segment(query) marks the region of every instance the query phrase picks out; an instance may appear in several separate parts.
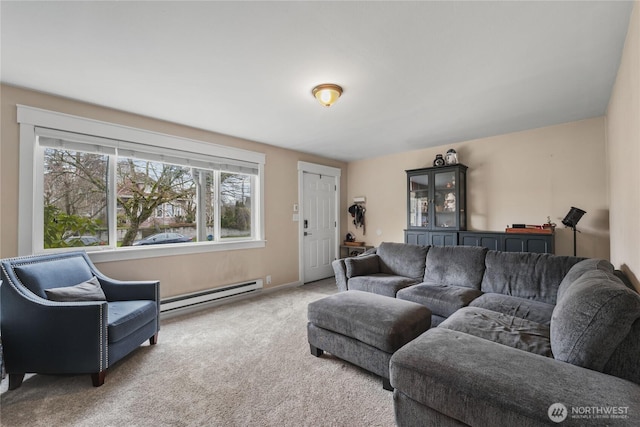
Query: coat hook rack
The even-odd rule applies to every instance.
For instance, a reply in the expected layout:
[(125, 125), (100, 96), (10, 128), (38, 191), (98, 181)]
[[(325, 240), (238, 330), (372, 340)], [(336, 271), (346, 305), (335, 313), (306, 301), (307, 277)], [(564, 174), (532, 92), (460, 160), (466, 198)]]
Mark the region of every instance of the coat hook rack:
[(356, 228), (361, 227), (363, 231), (363, 235), (366, 234), (365, 221), (365, 214), (366, 210), (364, 206), (361, 206), (366, 202), (366, 198), (363, 196), (358, 197), (353, 197), (353, 205), (349, 207), (348, 211), (354, 219), (353, 218), (353, 223)]

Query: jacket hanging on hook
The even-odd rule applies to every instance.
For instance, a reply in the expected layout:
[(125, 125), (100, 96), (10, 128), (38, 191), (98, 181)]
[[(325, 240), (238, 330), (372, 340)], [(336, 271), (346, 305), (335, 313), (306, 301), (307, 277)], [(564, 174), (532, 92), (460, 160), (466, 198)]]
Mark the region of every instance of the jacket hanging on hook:
[(353, 223), (356, 228), (361, 227), (363, 228), (363, 234), (367, 233), (366, 232), (365, 225), (365, 215), (366, 209), (362, 206), (358, 204), (352, 204), (348, 209), (348, 211), (354, 219), (353, 218)]

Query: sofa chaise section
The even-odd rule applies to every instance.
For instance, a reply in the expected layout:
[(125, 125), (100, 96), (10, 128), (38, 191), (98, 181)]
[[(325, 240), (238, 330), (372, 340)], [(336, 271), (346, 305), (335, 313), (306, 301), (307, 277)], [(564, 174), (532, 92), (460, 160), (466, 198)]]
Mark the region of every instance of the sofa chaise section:
[[(572, 407), (609, 407), (624, 408), (629, 418), (619, 425), (633, 425), (640, 417), (640, 386), (627, 380), (500, 344), (462, 332), (439, 327), (431, 329), (395, 353), (390, 364), (391, 383), (394, 388), (394, 406), (397, 426), (523, 426), (555, 425), (549, 418), (549, 408), (556, 403), (562, 403), (570, 412)], [(569, 417), (560, 425), (579, 426), (589, 425), (585, 419), (573, 419)], [(592, 420), (591, 425), (602, 425), (602, 420)]]
[[(610, 264), (601, 260), (583, 260), (571, 266), (555, 295), (556, 301), (548, 324), (475, 306), (468, 306), (457, 311), (438, 327), (431, 329), (401, 349), (392, 357), (390, 371), (392, 384), (395, 388), (396, 419), (400, 426), (421, 425), (539, 425), (552, 422), (547, 411), (553, 404), (562, 403), (570, 412), (572, 407), (622, 407), (627, 413), (622, 425), (631, 425), (640, 418), (640, 366), (637, 361), (640, 354), (640, 295), (625, 285), (614, 273)], [(602, 419), (577, 418), (564, 420), (563, 425), (597, 425)]]

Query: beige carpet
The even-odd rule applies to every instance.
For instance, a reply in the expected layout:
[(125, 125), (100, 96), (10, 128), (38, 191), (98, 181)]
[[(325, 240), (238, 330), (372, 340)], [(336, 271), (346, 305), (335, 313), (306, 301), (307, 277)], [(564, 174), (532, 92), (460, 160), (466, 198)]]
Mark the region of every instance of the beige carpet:
[(109, 369), (104, 386), (93, 388), (89, 375), (75, 376), (34, 375), (27, 378), (20, 389), (6, 392), (8, 379), (2, 380), (0, 402), (0, 425), (7, 426), (212, 426), (394, 426), (392, 392), (383, 390), (378, 377), (327, 354), (317, 359), (310, 354), (306, 336), (306, 308), (308, 303), (337, 291), (332, 279), (269, 293), (162, 321), (158, 345), (152, 347), (146, 344)]

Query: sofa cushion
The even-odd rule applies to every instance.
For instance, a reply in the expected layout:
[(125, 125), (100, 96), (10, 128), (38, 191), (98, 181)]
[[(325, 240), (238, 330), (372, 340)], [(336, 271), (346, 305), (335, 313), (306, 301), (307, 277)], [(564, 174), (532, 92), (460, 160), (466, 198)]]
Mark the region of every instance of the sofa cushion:
[(350, 278), (348, 282), (349, 290), (358, 290), (391, 297), (395, 297), (397, 292), (402, 289), (417, 283), (418, 281), (414, 279), (406, 277), (381, 273), (364, 276), (358, 276)]
[(445, 317), (448, 317), (462, 307), (469, 305), (468, 304), (483, 293), (478, 290), (464, 287), (444, 285), (433, 283), (422, 283), (399, 290), (396, 296), (401, 299), (415, 302), (423, 305), (430, 309), (433, 314)]
[(45, 292), (49, 300), (61, 302), (90, 301), (107, 301), (104, 293), (97, 278), (94, 277), (89, 280), (74, 286), (54, 288), (45, 289)]
[(558, 290), (557, 300), (560, 300), (570, 285), (585, 273), (589, 271), (598, 270), (602, 270), (611, 273), (614, 271), (614, 267), (609, 261), (601, 259), (589, 258), (591, 259), (585, 259), (572, 266), (559, 285)]
[(91, 279), (93, 274), (86, 261), (82, 256), (52, 259), (45, 261), (39, 260), (36, 262), (17, 265), (13, 267), (17, 276), (25, 287), (35, 294), (43, 298), (47, 298), (45, 289), (52, 288), (73, 286)]
[(380, 260), (380, 272), (392, 275), (402, 276), (414, 279), (416, 283), (422, 281), (424, 275), (426, 258), (428, 247), (412, 245), (401, 243), (384, 242), (379, 245), (376, 252)]
[(431, 314), (426, 307), (413, 303), (370, 293), (351, 290), (332, 295), (313, 302), (308, 305), (308, 318), (309, 322), (321, 328), (335, 332), (358, 340), (388, 353), (392, 353), (408, 342), (414, 339), (429, 328)]
[(437, 327), (450, 329), (476, 336), (500, 344), (548, 357), (552, 357), (549, 331), (549, 327), (539, 323), (477, 307), (466, 307), (459, 310)]
[[(554, 310), (551, 322), (551, 344), (555, 359), (601, 372), (618, 347), (628, 340), (639, 340), (638, 336), (633, 334), (634, 323), (640, 319), (640, 295), (626, 287), (611, 273), (601, 270), (593, 270), (585, 273), (574, 282), (564, 293)], [(633, 363), (637, 363), (638, 354), (627, 354), (633, 359)], [(623, 359), (623, 355), (617, 354), (617, 359)]]
[(128, 301), (118, 301), (108, 302), (108, 340), (110, 344), (119, 341), (149, 323), (155, 320), (157, 316), (157, 305), (155, 301), (145, 300), (132, 300)]
[(346, 258), (344, 260), (347, 278), (351, 278), (357, 276), (361, 276), (378, 273), (380, 272), (379, 260), (379, 256), (375, 254)]
[(508, 295), (540, 301), (550, 304), (556, 304), (557, 289), (562, 280), (573, 265), (582, 260), (582, 258), (533, 253), (493, 251), (489, 250), (485, 258), (486, 269), (481, 286), (481, 290), (486, 293), (495, 293)]
[(468, 306), (483, 308), (508, 315), (528, 320), (546, 325), (550, 324), (552, 314), (555, 306), (543, 302), (500, 294), (491, 293), (487, 293), (473, 300)]
[(423, 278), (424, 282), (430, 282), (442, 285), (447, 285), (479, 289), (481, 284), (485, 269), (485, 257), (488, 249), (483, 247), (460, 246), (452, 247), (442, 247), (434, 246), (429, 249), (426, 259), (426, 266)]

